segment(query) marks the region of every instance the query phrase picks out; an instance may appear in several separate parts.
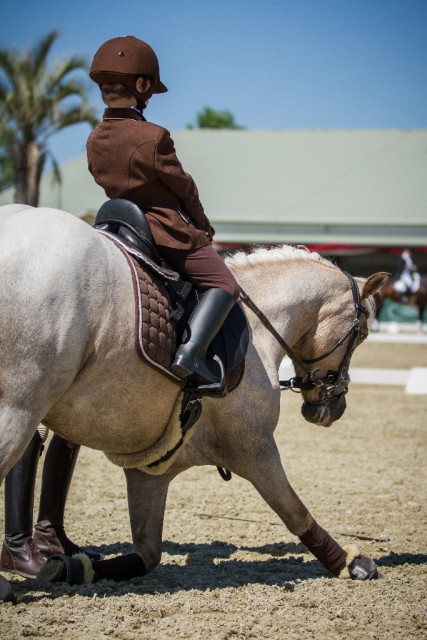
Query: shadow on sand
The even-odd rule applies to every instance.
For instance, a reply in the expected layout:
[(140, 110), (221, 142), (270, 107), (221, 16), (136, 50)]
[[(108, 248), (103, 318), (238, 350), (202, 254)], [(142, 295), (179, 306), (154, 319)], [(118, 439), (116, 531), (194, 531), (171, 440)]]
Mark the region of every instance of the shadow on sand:
[[(63, 596), (76, 594), (86, 597), (99, 597), (122, 596), (130, 594), (143, 595), (161, 593), (174, 593), (182, 591), (199, 590), (203, 592), (231, 587), (237, 588), (253, 584), (274, 585), (291, 592), (295, 588), (297, 582), (319, 578), (334, 578), (306, 549), (301, 543), (279, 543), (257, 547), (237, 546), (221, 541), (214, 541), (209, 544), (193, 543), (179, 544), (169, 541), (164, 541), (162, 546), (164, 554), (181, 558), (180, 564), (167, 564), (167, 558), (151, 574), (125, 582), (101, 581), (92, 585), (78, 585), (72, 587), (64, 583), (39, 585), (36, 580), (27, 580), (15, 582), (11, 574), (7, 574), (19, 602), (35, 602), (44, 598), (55, 599)], [(407, 565), (420, 565), (427, 564), (427, 554), (396, 553), (374, 559), (379, 568), (391, 568)], [(91, 548), (105, 555), (131, 552), (132, 548), (128, 542), (117, 542), (110, 545), (103, 545)], [(234, 553), (242, 551), (248, 553), (265, 554), (265, 560), (237, 559), (232, 557)]]

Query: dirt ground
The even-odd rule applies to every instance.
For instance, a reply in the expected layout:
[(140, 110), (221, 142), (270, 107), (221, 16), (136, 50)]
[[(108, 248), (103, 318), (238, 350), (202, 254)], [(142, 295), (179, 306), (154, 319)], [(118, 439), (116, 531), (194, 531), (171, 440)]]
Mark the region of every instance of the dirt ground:
[[(358, 543), (365, 554), (374, 558), (385, 578), (369, 583), (339, 580), (330, 576), (281, 523), (249, 484), (237, 477), (225, 483), (214, 468), (194, 468), (179, 476), (171, 486), (165, 522), (162, 564), (149, 576), (126, 583), (103, 582), (83, 587), (54, 586), (41, 589), (35, 582), (4, 573), (13, 583), (19, 604), (0, 605), (0, 638), (6, 640), (22, 638), (70, 640), (116, 638), (123, 640), (186, 638), (223, 640), (270, 639), (419, 639), (427, 637), (426, 460), (427, 396), (407, 396), (402, 387), (353, 385), (349, 390), (347, 414), (329, 430), (307, 424), (300, 415), (300, 397), (287, 391), (282, 395), (282, 416), (276, 435), (287, 473), (296, 491), (318, 520), (341, 544)], [(66, 523), (69, 536), (81, 545), (91, 544), (108, 556), (130, 550), (130, 529), (128, 521), (124, 477), (102, 454), (84, 449), (80, 454), (67, 506)], [(427, 345), (396, 345), (367, 343), (355, 354), (353, 365), (359, 367), (409, 368), (413, 366), (427, 366)]]

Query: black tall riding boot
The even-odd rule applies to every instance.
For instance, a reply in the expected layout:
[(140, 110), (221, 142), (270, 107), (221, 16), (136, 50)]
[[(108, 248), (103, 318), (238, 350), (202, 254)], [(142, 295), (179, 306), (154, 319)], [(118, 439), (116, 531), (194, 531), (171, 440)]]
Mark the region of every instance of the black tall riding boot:
[(33, 524), (34, 490), (38, 463), (42, 448), (42, 439), (37, 431), (20, 459), (9, 472), (5, 479), (5, 535), (0, 560), (0, 564), (2, 568), (27, 577), (35, 577), (45, 562), (45, 559), (35, 545), (32, 538)]
[(100, 559), (100, 555), (92, 552), (84, 551), (68, 538), (64, 529), (64, 516), (66, 501), (80, 446), (64, 439), (55, 434), (52, 439), (46, 453), (43, 470), (38, 519), (34, 529), (34, 543), (45, 558), (58, 553), (64, 553), (70, 556), (77, 553), (85, 553), (94, 559)]
[(182, 380), (192, 375), (199, 384), (208, 385), (221, 382), (221, 373), (218, 363), (206, 360), (206, 352), (211, 342), (222, 326), (235, 302), (234, 298), (227, 292), (218, 288), (211, 288), (202, 297), (191, 316), (186, 331), (186, 341), (180, 345), (170, 370)]

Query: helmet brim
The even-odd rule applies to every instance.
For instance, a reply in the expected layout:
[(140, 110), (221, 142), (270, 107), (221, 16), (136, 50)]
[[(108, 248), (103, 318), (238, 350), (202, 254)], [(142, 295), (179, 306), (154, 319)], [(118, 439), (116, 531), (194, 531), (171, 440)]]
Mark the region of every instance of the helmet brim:
[(159, 80), (157, 84), (156, 89), (154, 92), (156, 94), (164, 93), (168, 91), (167, 87)]

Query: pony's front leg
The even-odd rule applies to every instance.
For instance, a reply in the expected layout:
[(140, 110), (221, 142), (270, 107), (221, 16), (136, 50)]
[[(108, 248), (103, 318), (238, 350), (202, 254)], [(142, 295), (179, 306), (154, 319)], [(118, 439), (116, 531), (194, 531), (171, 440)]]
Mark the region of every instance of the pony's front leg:
[(256, 447), (257, 460), (252, 462), (246, 461), (244, 468), (236, 471), (251, 482), (269, 505), (280, 517), (291, 533), (297, 536), (312, 554), (332, 573), (338, 577), (362, 580), (378, 578), (378, 572), (372, 559), (362, 556), (356, 546), (341, 547), (315, 520), (293, 489), (287, 478), (281, 462), (279, 453), (273, 439), (260, 448)]
[(70, 558), (63, 555), (57, 555), (50, 557), (38, 575), (38, 580), (44, 582), (66, 582), (70, 584), (93, 583), (103, 579), (119, 581), (130, 579), (148, 574), (159, 564), (161, 557), (162, 533), (166, 501), (169, 485), (174, 476), (170, 474), (164, 474), (160, 476), (150, 476), (136, 469), (126, 469), (125, 474), (127, 483), (128, 501), (133, 543), (133, 552), (103, 560), (92, 560), (83, 554), (78, 554)]

